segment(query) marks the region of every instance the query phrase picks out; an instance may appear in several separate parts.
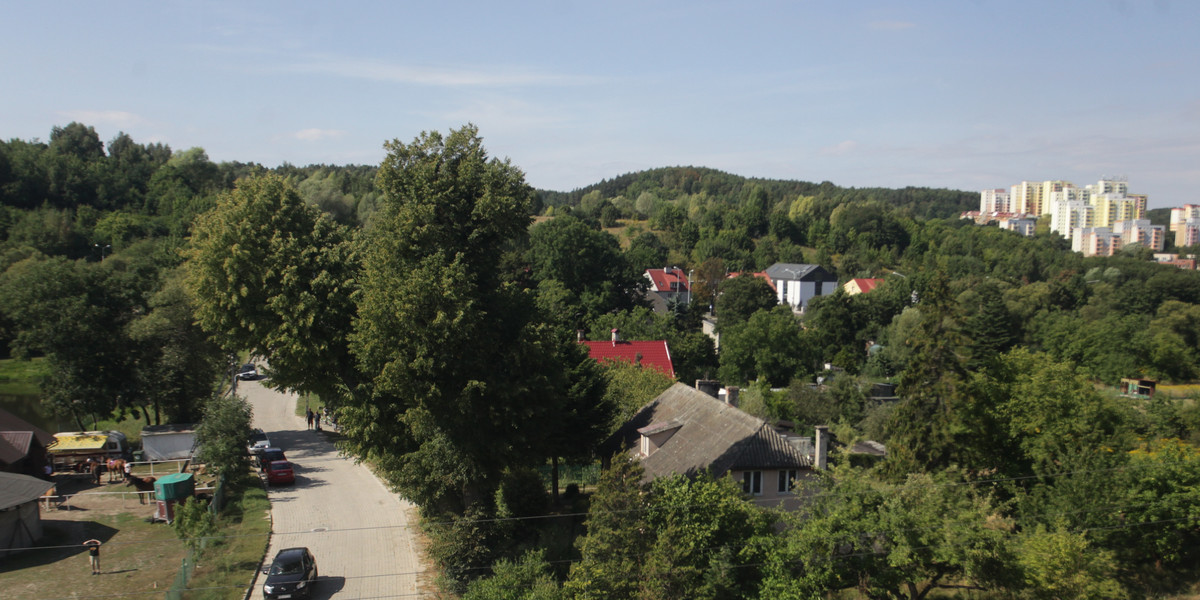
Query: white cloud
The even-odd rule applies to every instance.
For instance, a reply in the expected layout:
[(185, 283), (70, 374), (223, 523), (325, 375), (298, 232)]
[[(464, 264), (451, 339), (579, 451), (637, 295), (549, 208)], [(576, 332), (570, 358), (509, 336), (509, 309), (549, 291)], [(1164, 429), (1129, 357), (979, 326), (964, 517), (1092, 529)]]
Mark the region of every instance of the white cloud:
[(292, 134), (295, 139), (305, 141), (319, 141), (343, 136), (346, 132), (342, 130), (312, 128), (298, 131)]
[(589, 84), (596, 82), (595, 78), (547, 73), (520, 67), (491, 67), (417, 66), (372, 60), (335, 57), (317, 58), (288, 67), (290, 71), (306, 73), (320, 73), (375, 81), (449, 87), (468, 87), (530, 85), (552, 86)]
[(59, 111), (59, 114), (68, 119), (93, 126), (100, 125), (109, 125), (119, 127), (128, 127), (147, 123), (145, 119), (136, 114), (124, 111), (72, 110), (74, 111)]
[(892, 31), (897, 31), (909, 29), (915, 27), (915, 23), (903, 21), (873, 21), (868, 24), (868, 28), (873, 30)]
[(846, 140), (832, 146), (827, 146), (820, 149), (819, 153), (823, 155), (845, 155), (852, 152), (858, 148), (858, 143), (852, 140)]

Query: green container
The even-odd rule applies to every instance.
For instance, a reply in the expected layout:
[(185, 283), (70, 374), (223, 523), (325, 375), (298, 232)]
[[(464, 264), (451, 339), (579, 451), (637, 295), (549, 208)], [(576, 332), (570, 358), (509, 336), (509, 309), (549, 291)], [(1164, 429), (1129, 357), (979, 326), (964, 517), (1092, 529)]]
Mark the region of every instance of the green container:
[(176, 500), (181, 501), (194, 494), (195, 482), (192, 473), (177, 473), (164, 476), (156, 480), (154, 484), (156, 496), (157, 500)]

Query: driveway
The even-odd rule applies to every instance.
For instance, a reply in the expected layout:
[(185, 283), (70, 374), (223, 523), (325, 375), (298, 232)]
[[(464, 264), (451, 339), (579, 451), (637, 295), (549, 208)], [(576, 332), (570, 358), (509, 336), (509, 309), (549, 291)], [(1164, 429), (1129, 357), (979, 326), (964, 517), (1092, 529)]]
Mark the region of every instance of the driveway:
[[(417, 525), (415, 507), (388, 490), (367, 468), (339, 455), (325, 434), (307, 430), (304, 418), (294, 415), (296, 395), (278, 393), (255, 380), (238, 383), (238, 393), (247, 398), (254, 411), (254, 425), (266, 431), (273, 445), (282, 448), (295, 467), (296, 485), (269, 488), (273, 529), (267, 556), (268, 562), (279, 549), (301, 546), (309, 547), (316, 559), (320, 577), (313, 598), (367, 598), (423, 597), (417, 582), (421, 564), (418, 558), (414, 533)], [(251, 598), (262, 598), (263, 575), (258, 575)]]

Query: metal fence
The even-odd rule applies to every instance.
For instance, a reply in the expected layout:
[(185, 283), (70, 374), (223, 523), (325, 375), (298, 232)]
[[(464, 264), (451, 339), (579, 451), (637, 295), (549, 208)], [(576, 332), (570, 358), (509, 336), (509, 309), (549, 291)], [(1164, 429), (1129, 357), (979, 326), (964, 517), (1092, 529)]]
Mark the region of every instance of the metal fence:
[(190, 550), (187, 555), (182, 559), (181, 567), (171, 585), (164, 595), (165, 600), (183, 600), (183, 595), (187, 588), (187, 584), (190, 580), (195, 568), (196, 560), (193, 553)]

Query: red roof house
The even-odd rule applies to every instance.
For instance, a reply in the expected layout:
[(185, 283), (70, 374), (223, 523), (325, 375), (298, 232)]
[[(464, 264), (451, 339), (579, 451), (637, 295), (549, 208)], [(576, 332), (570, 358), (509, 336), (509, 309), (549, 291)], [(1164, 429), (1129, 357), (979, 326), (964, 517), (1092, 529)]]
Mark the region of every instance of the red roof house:
[(883, 282), (883, 279), (857, 278), (849, 281), (842, 287), (848, 295), (854, 295), (862, 293), (867, 293), (871, 291), (881, 283)]
[(659, 370), (672, 379), (676, 377), (667, 344), (665, 340), (650, 341), (631, 341), (615, 340), (613, 341), (582, 341), (588, 346), (590, 357), (602, 363), (607, 361), (620, 360), (636, 365), (649, 366)]
[(675, 267), (667, 267), (663, 269), (647, 269), (644, 274), (651, 282), (650, 291), (662, 293), (684, 293), (690, 290), (690, 283), (686, 274), (683, 270)]
[[(764, 270), (759, 272), (746, 272), (746, 274), (765, 280), (770, 286), (773, 291), (777, 292), (776, 286), (769, 275)], [(743, 274), (743, 272), (735, 272), (737, 271), (728, 273), (727, 279), (733, 279)]]

